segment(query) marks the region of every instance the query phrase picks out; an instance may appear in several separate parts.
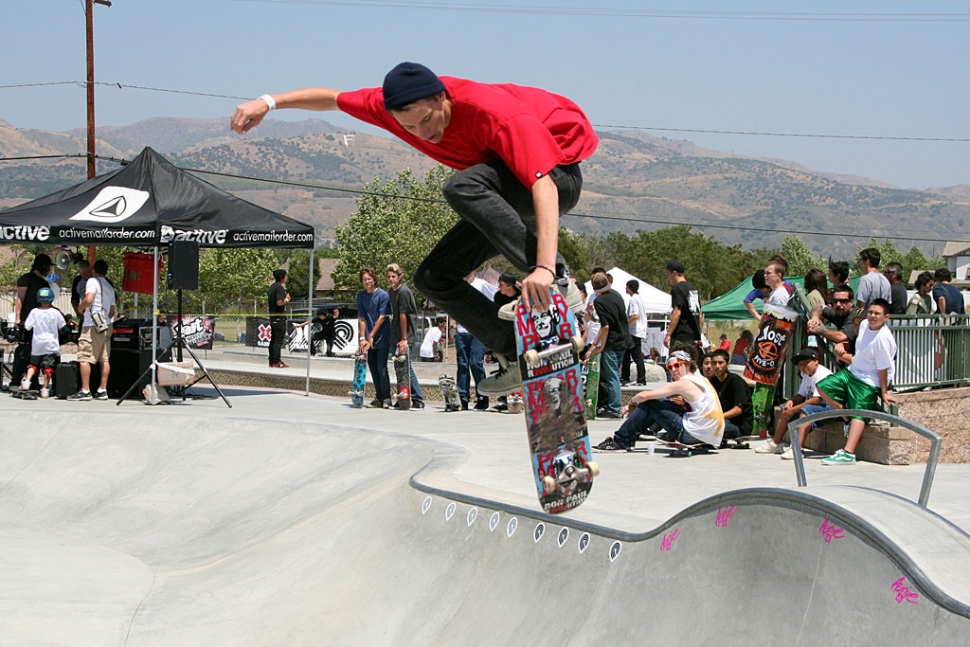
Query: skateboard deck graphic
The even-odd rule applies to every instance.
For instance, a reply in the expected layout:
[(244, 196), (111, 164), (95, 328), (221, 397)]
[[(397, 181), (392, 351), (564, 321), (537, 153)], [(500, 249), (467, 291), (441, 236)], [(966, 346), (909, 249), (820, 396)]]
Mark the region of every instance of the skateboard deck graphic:
[(598, 403), (598, 395), (600, 379), (599, 356), (598, 354), (582, 364), (586, 374), (586, 378), (584, 387), (585, 393), (586, 416), (587, 420), (595, 420)]
[(451, 374), (441, 374), (439, 377), (439, 387), (445, 402), (445, 412), (459, 411), (461, 409), (460, 398), (455, 379)]
[(354, 356), (354, 372), (352, 388), (350, 393), (353, 407), (360, 408), (363, 406), (366, 381), (366, 357), (359, 353)]
[(552, 514), (564, 512), (580, 505), (588, 495), (598, 471), (596, 463), (589, 460), (590, 446), (586, 424), (579, 360), (582, 343), (574, 316), (558, 290), (551, 290), (552, 307), (548, 310), (530, 312), (520, 300), (516, 310), (515, 330), (519, 369), (523, 385), (523, 401), (534, 478), (540, 503), (545, 511)]
[(405, 410), (409, 410), (411, 406), (410, 367), (409, 354), (404, 354), (394, 355), (393, 361), (395, 372), (397, 388), (395, 398), (399, 409)]

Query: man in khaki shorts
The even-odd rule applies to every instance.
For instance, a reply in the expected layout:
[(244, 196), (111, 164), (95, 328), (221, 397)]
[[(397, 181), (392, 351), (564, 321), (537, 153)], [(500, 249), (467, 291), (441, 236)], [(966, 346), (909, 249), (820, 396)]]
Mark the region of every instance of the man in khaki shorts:
[[(95, 399), (108, 400), (106, 387), (110, 370), (109, 358), (110, 352), (111, 322), (115, 314), (115, 289), (105, 276), (108, 270), (107, 262), (100, 259), (93, 264), (93, 276), (86, 281), (84, 298), (78, 307), (83, 313), (83, 322), (79, 340), (78, 361), (80, 365), (81, 390), (67, 400), (80, 401)], [(92, 395), (90, 388), (91, 364), (101, 363), (100, 388)]]

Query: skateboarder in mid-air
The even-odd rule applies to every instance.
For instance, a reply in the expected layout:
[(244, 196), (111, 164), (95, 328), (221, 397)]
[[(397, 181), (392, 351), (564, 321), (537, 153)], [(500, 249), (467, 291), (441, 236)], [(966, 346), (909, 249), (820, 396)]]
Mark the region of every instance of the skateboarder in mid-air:
[(519, 389), (520, 379), (515, 367), (516, 344), (513, 331), (514, 305), (504, 314), (509, 323), (500, 323), (498, 306), (463, 280), (466, 275), (500, 253), (524, 274), (521, 295), (527, 306), (549, 308), (551, 286), (556, 283), (574, 312), (583, 309), (582, 297), (570, 279), (567, 266), (557, 251), (559, 217), (577, 204), (583, 183), (579, 163), (594, 153), (599, 141), (583, 111), (569, 99), (539, 89), (508, 84), (486, 84), (454, 77), (437, 77), (427, 66), (403, 62), (387, 73), (382, 87), (345, 92), (326, 88), (311, 88), (264, 96), (236, 107), (230, 126), (236, 133), (245, 133), (257, 126), (271, 109), (339, 110), (384, 129), (439, 162), (459, 171), (443, 185), (444, 197), (461, 218), (420, 265), (412, 280), (419, 291), (468, 329), (474, 337), (499, 354), (501, 369), (477, 387), (482, 395), (502, 395)]

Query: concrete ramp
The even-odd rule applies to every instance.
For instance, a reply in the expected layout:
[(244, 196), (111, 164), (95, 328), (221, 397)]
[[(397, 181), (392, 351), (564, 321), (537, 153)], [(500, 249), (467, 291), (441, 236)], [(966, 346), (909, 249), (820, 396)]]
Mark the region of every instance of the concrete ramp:
[(542, 513), (465, 492), (433, 487), (435, 470), (451, 471), (463, 454), (434, 440), (345, 426), (275, 421), (269, 411), (264, 418), (200, 418), (185, 408), (161, 415), (139, 405), (81, 417), (67, 411), (8, 411), (0, 467), (0, 645), (532, 645), (647, 644), (680, 645), (963, 645), (970, 633), (970, 539), (941, 518), (895, 496), (857, 488), (755, 489), (732, 492), (694, 504), (659, 527), (637, 535)]

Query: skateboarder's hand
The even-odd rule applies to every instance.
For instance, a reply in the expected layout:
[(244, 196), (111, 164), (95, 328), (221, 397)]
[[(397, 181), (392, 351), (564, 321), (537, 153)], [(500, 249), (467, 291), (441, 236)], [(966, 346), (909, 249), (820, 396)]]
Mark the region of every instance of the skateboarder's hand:
[(238, 105), (231, 119), (231, 131), (241, 134), (246, 133), (258, 125), (269, 111), (268, 104), (262, 98)]
[(550, 288), (554, 278), (551, 272), (543, 268), (537, 268), (521, 282), (522, 290), (522, 297), (528, 309), (548, 310), (551, 304), (550, 293)]
[(407, 342), (406, 340), (402, 340), (397, 343), (396, 347), (397, 351), (397, 354), (402, 355), (406, 353), (408, 348)]
[(361, 353), (367, 353), (373, 344), (369, 340), (365, 339), (359, 341), (359, 349)]

